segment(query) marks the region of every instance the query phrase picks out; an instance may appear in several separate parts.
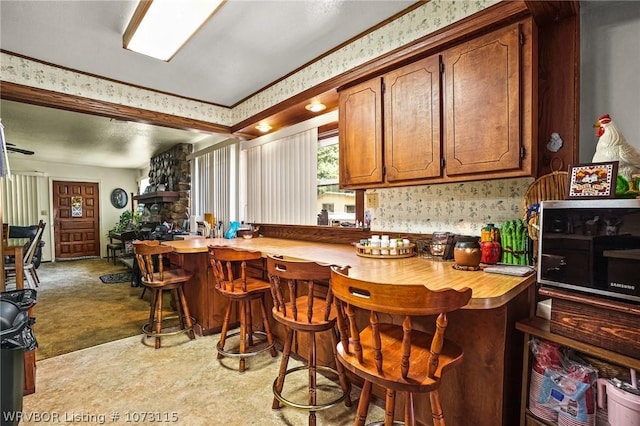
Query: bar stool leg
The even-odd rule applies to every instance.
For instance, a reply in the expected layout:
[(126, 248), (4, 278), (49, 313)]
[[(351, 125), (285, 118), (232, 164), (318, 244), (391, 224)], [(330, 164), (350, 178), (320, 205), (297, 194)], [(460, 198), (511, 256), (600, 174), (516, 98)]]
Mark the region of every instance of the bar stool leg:
[(272, 345), (270, 352), (272, 357), (277, 357), (277, 350), (273, 344), (274, 340), (268, 317), (265, 300), (266, 299), (262, 298), (260, 300), (261, 313), (263, 321), (263, 325), (267, 339), (269, 345)]
[(358, 404), (356, 417), (354, 425), (357, 426), (364, 426), (365, 424), (368, 411), (372, 387), (372, 383), (369, 381), (365, 381), (362, 388), (360, 399)]
[(414, 397), (413, 393), (408, 392), (406, 395), (405, 408), (405, 425), (415, 425), (415, 418), (414, 401)]
[[(245, 354), (246, 350), (248, 338), (247, 333), (247, 310), (249, 301), (242, 300), (238, 303), (240, 303), (240, 311), (241, 315), (240, 322), (240, 348), (239, 350), (240, 354)], [(246, 368), (245, 358), (241, 356), (239, 362), (239, 372), (244, 372)]]
[(336, 369), (341, 387), (343, 391), (347, 396), (344, 401), (345, 407), (352, 407), (352, 402), (350, 396), (351, 384), (346, 375), (346, 373), (343, 365), (339, 362), (337, 354), (337, 346), (338, 338), (336, 334), (337, 330), (335, 328), (330, 331), (331, 335), (331, 342)]
[[(218, 343), (218, 348), (224, 348), (226, 341), (227, 334), (229, 326), (230, 317), (232, 308), (232, 303), (237, 303), (232, 300), (229, 300), (226, 310), (220, 335), (220, 339)], [(221, 359), (225, 356), (218, 352), (217, 359)]]
[[(317, 357), (315, 333), (313, 332), (309, 332), (309, 338), (310, 340), (308, 356), (308, 374), (309, 378), (308, 382), (309, 396), (309, 405), (317, 405), (317, 400), (316, 390), (317, 384), (317, 374), (316, 367)], [(311, 410), (309, 413), (309, 426), (316, 426), (316, 412)]]
[(386, 389), (385, 406), (385, 424), (389, 424), (389, 425), (393, 424), (395, 410), (396, 392), (391, 389)]
[(163, 289), (157, 289), (156, 304), (156, 311), (155, 330), (156, 334), (155, 341), (155, 348), (158, 349), (161, 347), (161, 339), (159, 335), (162, 331), (162, 320), (163, 298)]
[(445, 426), (443, 412), (438, 390), (437, 389), (429, 393), (430, 402), (432, 410), (432, 414), (433, 422), (434, 426)]
[[(291, 350), (293, 338), (294, 333), (292, 329), (288, 329), (284, 347), (283, 350), (281, 363), (278, 375), (275, 386), (275, 390), (279, 393), (281, 393), (283, 388)], [(272, 409), (279, 409), (281, 405), (280, 401), (274, 396), (272, 404)]]
[(193, 325), (184, 292), (182, 286), (177, 289), (179, 301), (178, 307), (179, 305), (181, 308), (182, 315), (184, 319), (184, 323), (183, 327), (192, 329), (188, 333), (188, 335), (191, 340), (195, 339), (195, 333), (193, 329)]

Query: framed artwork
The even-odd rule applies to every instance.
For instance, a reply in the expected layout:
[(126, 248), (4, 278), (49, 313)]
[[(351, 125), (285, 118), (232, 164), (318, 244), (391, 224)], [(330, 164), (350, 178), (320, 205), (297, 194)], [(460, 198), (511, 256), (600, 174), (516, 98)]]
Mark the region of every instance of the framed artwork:
[(618, 161), (613, 162), (590, 163), (570, 165), (568, 171), (569, 181), (567, 198), (572, 199), (614, 198), (615, 194), (616, 182), (618, 166)]
[(128, 198), (127, 194), (124, 190), (120, 188), (117, 188), (112, 191), (111, 196), (111, 201), (112, 205), (116, 208), (124, 208), (128, 203)]
[(82, 209), (82, 197), (78, 196), (75, 196), (71, 197), (71, 217), (81, 217), (83, 216)]

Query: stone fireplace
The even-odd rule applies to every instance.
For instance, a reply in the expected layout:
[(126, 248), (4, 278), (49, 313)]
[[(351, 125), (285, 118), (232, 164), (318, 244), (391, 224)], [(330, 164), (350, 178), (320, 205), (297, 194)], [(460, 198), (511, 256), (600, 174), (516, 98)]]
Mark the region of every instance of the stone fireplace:
[(191, 169), (187, 156), (194, 148), (189, 144), (179, 144), (171, 149), (151, 158), (149, 174), (149, 187), (145, 193), (134, 197), (140, 204), (144, 204), (152, 214), (148, 222), (168, 223), (173, 225), (174, 229), (182, 229), (184, 221), (188, 219), (188, 213), (190, 197)]

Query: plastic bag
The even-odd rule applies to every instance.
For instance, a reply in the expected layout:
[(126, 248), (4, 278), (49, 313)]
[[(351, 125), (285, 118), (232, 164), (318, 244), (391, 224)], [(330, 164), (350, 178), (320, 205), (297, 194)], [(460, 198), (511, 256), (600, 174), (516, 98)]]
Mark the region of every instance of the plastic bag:
[(535, 390), (535, 395), (530, 395), (530, 401), (535, 403), (536, 408), (542, 408), (546, 410), (551, 409), (558, 413), (565, 419), (570, 419), (576, 424), (591, 425), (595, 419), (595, 385), (597, 378), (597, 370), (588, 365), (577, 357), (570, 351), (554, 343), (533, 339), (530, 343), (535, 359), (532, 374), (541, 374), (542, 378)]
[(240, 225), (240, 223), (236, 221), (231, 221), (229, 227), (225, 233), (224, 238), (228, 239), (232, 239), (236, 237), (236, 234), (238, 229)]

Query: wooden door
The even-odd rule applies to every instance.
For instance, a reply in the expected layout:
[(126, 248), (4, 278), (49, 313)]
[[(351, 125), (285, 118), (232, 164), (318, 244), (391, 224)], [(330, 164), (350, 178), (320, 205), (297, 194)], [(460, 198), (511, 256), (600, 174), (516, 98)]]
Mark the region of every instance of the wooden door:
[(368, 81), (341, 91), (339, 98), (339, 170), (341, 187), (365, 187), (383, 182), (382, 110), (382, 86), (380, 77)]
[(100, 257), (99, 207), (99, 197), (98, 184), (89, 182), (75, 182), (53, 181), (53, 190), (54, 220), (55, 259), (65, 259), (91, 257)]
[(446, 91), (444, 103), (446, 135), (445, 142), (445, 166), (447, 176), (513, 170), (519, 169), (521, 164), (521, 124), (520, 120), (521, 102), (521, 78), (520, 25), (514, 24), (447, 50), (444, 54), (445, 71), (444, 75)]
[(436, 55), (421, 60), (384, 75), (384, 131), (385, 173), (387, 182), (391, 182), (438, 177), (441, 175), (441, 139), (440, 130), (441, 126), (440, 87), (440, 56)]

